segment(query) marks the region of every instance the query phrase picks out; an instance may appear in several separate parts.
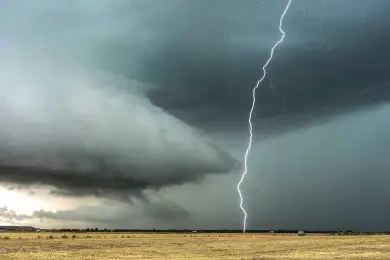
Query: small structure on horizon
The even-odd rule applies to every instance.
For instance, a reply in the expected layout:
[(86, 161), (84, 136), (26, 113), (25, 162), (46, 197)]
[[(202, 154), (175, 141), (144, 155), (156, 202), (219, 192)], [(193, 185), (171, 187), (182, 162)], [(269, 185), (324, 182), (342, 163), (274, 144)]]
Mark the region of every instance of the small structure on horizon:
[(297, 234), (299, 235), (297, 236), (304, 236), (305, 234), (305, 232), (301, 230), (300, 231), (299, 230)]

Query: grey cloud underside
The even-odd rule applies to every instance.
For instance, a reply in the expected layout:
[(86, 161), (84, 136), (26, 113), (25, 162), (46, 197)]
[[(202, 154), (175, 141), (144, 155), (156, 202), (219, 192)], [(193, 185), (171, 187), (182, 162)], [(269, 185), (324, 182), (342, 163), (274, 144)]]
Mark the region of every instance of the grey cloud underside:
[[(143, 197), (143, 190), (157, 190), (168, 186), (177, 185), (189, 182), (201, 181), (206, 174), (220, 174), (227, 173), (233, 165), (234, 160), (222, 151), (221, 156), (225, 158), (221, 162), (216, 161), (209, 165), (203, 165), (204, 161), (199, 161), (199, 165), (189, 163), (186, 165), (179, 162), (172, 161), (170, 165), (150, 162), (152, 166), (145, 168), (136, 161), (130, 161), (125, 165), (117, 165), (115, 160), (109, 164), (105, 165), (100, 162), (92, 165), (93, 169), (87, 170), (79, 169), (75, 168), (75, 161), (67, 161), (65, 157), (57, 156), (66, 164), (61, 168), (54, 169), (50, 161), (33, 161), (36, 165), (24, 165), (24, 157), (12, 156), (14, 161), (13, 165), (9, 165), (9, 163), (2, 161), (0, 165), (0, 182), (17, 184), (21, 186), (26, 185), (43, 185), (53, 187), (53, 194), (69, 196), (77, 196), (90, 195), (110, 197), (123, 200), (129, 201), (131, 196)], [(82, 165), (88, 161), (88, 155), (83, 155), (78, 158), (78, 162)], [(108, 156), (103, 157), (102, 161), (107, 161)]]
[[(1, 79), (9, 84), (3, 84), (0, 90), (3, 94), (0, 98), (0, 119), (3, 123), (0, 129), (0, 182), (22, 185), (44, 185), (53, 187), (53, 193), (61, 195), (74, 196), (89, 195), (106, 196), (129, 201), (131, 196), (143, 196), (143, 190), (157, 190), (164, 187), (202, 180), (206, 174), (225, 174), (229, 172), (235, 161), (228, 153), (220, 149), (208, 138), (196, 130), (151, 104), (135, 86), (133, 81), (124, 82), (125, 90), (114, 75), (97, 76), (98, 72), (76, 72), (74, 68), (58, 70), (55, 66), (50, 69), (44, 66), (36, 70), (27, 70), (29, 62), (19, 62), (17, 67), (1, 65), (6, 73)], [(17, 77), (18, 72), (23, 72), (24, 78)]]
[[(200, 171), (195, 169), (190, 173), (191, 169), (186, 169), (175, 171), (168, 168), (169, 174), (173, 176), (157, 180), (146, 180), (129, 177), (111, 177), (113, 170), (109, 168), (105, 171), (95, 172), (82, 172), (82, 175), (72, 170), (49, 170), (43, 167), (39, 168), (15, 166), (8, 166), (0, 165), (0, 182), (7, 183), (16, 183), (20, 185), (48, 185), (54, 187), (53, 194), (69, 196), (81, 196), (85, 195), (108, 196), (125, 200), (130, 200), (129, 195), (143, 196), (142, 191), (149, 189), (157, 190), (167, 186), (178, 185), (189, 182), (200, 181), (204, 178), (204, 174), (199, 174)], [(160, 171), (156, 168), (155, 173), (162, 175), (166, 174), (164, 171)], [(186, 176), (181, 176), (182, 171), (186, 171)], [(227, 167), (225, 170), (230, 171)]]

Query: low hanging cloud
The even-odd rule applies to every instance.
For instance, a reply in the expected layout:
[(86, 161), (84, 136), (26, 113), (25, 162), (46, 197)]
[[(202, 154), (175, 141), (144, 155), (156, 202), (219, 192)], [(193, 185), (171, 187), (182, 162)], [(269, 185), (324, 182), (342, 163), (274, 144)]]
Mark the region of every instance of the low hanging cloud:
[(35, 218), (35, 217), (31, 215), (19, 214), (15, 211), (10, 209), (7, 207), (0, 207), (0, 222), (3, 222), (11, 224), (21, 221), (31, 220), (31, 219)]
[(153, 197), (147, 204), (140, 201), (135, 201), (132, 205), (111, 201), (110, 204), (102, 203), (95, 205), (82, 205), (72, 209), (52, 211), (43, 209), (37, 210), (29, 214), (20, 214), (6, 207), (0, 207), (0, 222), (10, 224), (28, 223), (36, 226), (39, 219), (40, 221), (39, 226), (43, 225), (48, 222), (53, 223), (59, 223), (63, 222), (72, 223), (71, 226), (80, 226), (80, 224), (97, 225), (114, 228), (128, 228), (141, 223), (144, 228), (149, 228), (150, 224), (158, 222), (167, 224), (168, 226), (186, 222), (191, 218), (190, 213), (175, 201), (162, 198)]
[(14, 61), (13, 64), (1, 62), (0, 66), (3, 73), (0, 79), (0, 182), (22, 185), (45, 185), (53, 187), (54, 192), (64, 195), (104, 195), (127, 199), (129, 194), (140, 195), (145, 189), (159, 189), (166, 186), (181, 184), (187, 182), (201, 180), (204, 175), (212, 173), (228, 173), (234, 162), (229, 155), (214, 145), (212, 141), (196, 130), (150, 103), (144, 94), (146, 88), (139, 88), (137, 82), (130, 81), (111, 74), (62, 65), (41, 63), (39, 67), (24, 61), (19, 63)]
[(139, 224), (140, 222), (158, 222), (170, 224), (186, 220), (190, 218), (190, 214), (178, 204), (175, 201), (161, 199), (157, 201), (155, 200), (150, 203), (142, 204), (125, 205), (118, 203), (111, 203), (110, 205), (102, 204), (91, 206), (81, 206), (74, 209), (54, 211), (42, 210), (36, 211), (32, 213), (31, 218), (38, 219), (42, 221), (55, 221), (82, 222), (109, 225), (110, 227), (116, 224), (119, 227), (128, 227), (135, 223)]

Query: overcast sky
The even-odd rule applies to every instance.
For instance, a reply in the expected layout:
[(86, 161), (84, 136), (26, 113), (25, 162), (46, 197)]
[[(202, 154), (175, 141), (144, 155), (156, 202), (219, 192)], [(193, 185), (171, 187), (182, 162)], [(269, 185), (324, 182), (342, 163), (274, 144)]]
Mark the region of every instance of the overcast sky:
[[(251, 0), (133, 0), (93, 1), (5, 0), (0, 5), (0, 207), (0, 223), (24, 223), (44, 227), (156, 228), (243, 228), (236, 187), (242, 168), (242, 160), (248, 135), (247, 122), (253, 87), (262, 75), (262, 68), (272, 46), (279, 39), (278, 22), (288, 0), (255, 1)], [(388, 200), (390, 136), (390, 76), (390, 2), (386, 0), (367, 1), (345, 0), (293, 0), (284, 21), (285, 41), (276, 51), (268, 70), (269, 76), (258, 89), (254, 118), (254, 141), (249, 160), (249, 172), (242, 186), (250, 229), (286, 228), (309, 229), (390, 230)], [(14, 202), (31, 200), (27, 209)]]

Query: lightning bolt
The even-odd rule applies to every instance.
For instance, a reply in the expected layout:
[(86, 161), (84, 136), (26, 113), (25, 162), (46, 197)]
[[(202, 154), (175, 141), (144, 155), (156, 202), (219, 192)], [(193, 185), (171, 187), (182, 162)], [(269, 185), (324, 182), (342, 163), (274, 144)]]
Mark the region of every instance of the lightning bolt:
[[(275, 43), (271, 49), (269, 58), (268, 59), (262, 68), (263, 75), (257, 82), (255, 86), (252, 91), (252, 105), (249, 114), (248, 122), (249, 126), (249, 140), (247, 148), (245, 153), (244, 160), (244, 170), (239, 181), (237, 185), (237, 190), (240, 198), (240, 202), (239, 206), (244, 215), (243, 224), (243, 234), (246, 231), (247, 213), (243, 205), (243, 198), (242, 193), (240, 187), (243, 182), (248, 171), (248, 165), (247, 167), (248, 158), (252, 145), (253, 134), (252, 129), (253, 131), (252, 122), (252, 116), (256, 102), (256, 90), (264, 80), (267, 75), (267, 68), (273, 57), (275, 48), (283, 42), (285, 37), (285, 33), (283, 29), (283, 21), (285, 16), (288, 11), (291, 4), (292, 0), (288, 0), (288, 2), (280, 18), (279, 23), (279, 30), (281, 34), (281, 38)], [(272, 85), (273, 91), (276, 88)]]

